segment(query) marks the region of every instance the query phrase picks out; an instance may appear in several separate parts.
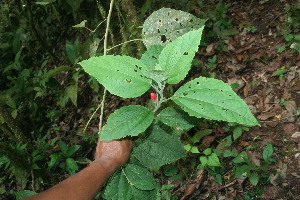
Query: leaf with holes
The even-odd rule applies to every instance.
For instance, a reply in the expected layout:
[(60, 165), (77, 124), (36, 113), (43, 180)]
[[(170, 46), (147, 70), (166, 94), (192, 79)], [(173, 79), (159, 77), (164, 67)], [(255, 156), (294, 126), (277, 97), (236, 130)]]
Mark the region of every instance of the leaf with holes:
[(220, 120), (230, 122), (235, 122), (240, 124), (251, 125), (249, 126), (259, 125), (256, 119), (255, 119), (246, 103), (233, 91), (229, 85), (219, 80), (208, 78), (200, 77), (189, 82), (184, 85), (176, 91), (174, 95), (171, 99), (190, 115), (200, 118), (204, 118), (214, 120)]
[(178, 130), (181, 132), (187, 131), (194, 127), (195, 122), (197, 118), (195, 118), (188, 116), (189, 115), (181, 110), (177, 109), (176, 109), (172, 107), (168, 107), (163, 110), (157, 115), (157, 119), (164, 123), (165, 124)]
[(185, 151), (178, 137), (174, 135), (173, 131), (169, 127), (165, 126), (161, 127), (159, 124), (155, 124), (145, 132), (144, 136), (136, 140), (135, 145), (133, 149), (132, 155), (138, 159), (143, 165), (150, 168), (159, 167), (174, 162), (179, 159), (185, 156)]
[(156, 184), (156, 183), (153, 176), (152, 175), (148, 170), (140, 166), (133, 164), (127, 164), (125, 168), (123, 169), (129, 182), (135, 187), (138, 189), (143, 190), (152, 190), (155, 188)]
[(142, 35), (144, 44), (147, 48), (153, 45), (159, 45), (164, 46), (178, 38), (180, 36), (188, 32), (199, 28), (203, 26), (206, 20), (200, 19), (186, 12), (172, 9), (168, 8), (161, 8), (150, 15), (145, 21), (143, 25)]
[(158, 70), (155, 67), (158, 62), (158, 59), (161, 52), (163, 48), (162, 46), (156, 45), (152, 45), (154, 46), (150, 46), (144, 54), (142, 55), (140, 60), (145, 64), (147, 65), (150, 70)]
[(108, 56), (94, 57), (83, 61), (79, 63), (85, 71), (98, 80), (110, 93), (126, 98), (132, 98), (137, 97), (145, 93), (150, 87), (151, 80), (144, 77), (144, 72), (148, 70), (147, 66), (139, 60), (128, 56), (120, 56), (106, 55)]
[(191, 31), (178, 38), (174, 41), (168, 44), (162, 51), (159, 57), (159, 65), (161, 69), (169, 73), (169, 77), (168, 78), (167, 83), (172, 84), (176, 84), (185, 78), (191, 66), (191, 63), (197, 50), (198, 50), (198, 45), (200, 44), (203, 27), (197, 30)]
[(101, 140), (105, 140), (108, 141), (110, 140), (123, 138), (127, 136), (136, 136), (142, 132), (143, 132), (149, 127), (153, 120), (154, 116), (154, 114), (146, 108), (142, 106), (136, 105), (131, 105), (129, 106), (125, 106), (117, 110), (109, 116), (105, 128), (102, 133), (101, 136)]

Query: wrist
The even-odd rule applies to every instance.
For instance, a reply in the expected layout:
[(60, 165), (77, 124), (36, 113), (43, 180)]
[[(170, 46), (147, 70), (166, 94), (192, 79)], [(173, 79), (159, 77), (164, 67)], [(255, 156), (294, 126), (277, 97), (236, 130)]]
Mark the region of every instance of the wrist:
[(94, 161), (93, 161), (90, 165), (96, 166), (102, 169), (103, 170), (107, 171), (108, 173), (112, 174), (120, 168), (121, 166), (118, 165), (114, 160), (108, 159), (98, 159)]

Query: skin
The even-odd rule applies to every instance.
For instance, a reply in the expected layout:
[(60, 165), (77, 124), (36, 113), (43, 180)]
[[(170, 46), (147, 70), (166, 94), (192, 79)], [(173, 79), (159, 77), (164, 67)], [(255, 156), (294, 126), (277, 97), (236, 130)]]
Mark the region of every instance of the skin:
[(96, 149), (95, 155), (95, 159), (89, 166), (58, 184), (49, 189), (45, 191), (27, 198), (25, 200), (89, 200), (93, 200), (99, 190), (110, 176), (118, 169), (128, 161), (132, 147), (132, 140), (123, 140), (101, 141), (99, 139)]

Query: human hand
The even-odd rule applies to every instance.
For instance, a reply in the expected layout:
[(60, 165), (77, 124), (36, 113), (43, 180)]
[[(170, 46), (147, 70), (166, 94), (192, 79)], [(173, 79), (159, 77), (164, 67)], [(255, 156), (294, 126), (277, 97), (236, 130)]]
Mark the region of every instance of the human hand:
[(125, 164), (128, 160), (130, 155), (131, 150), (133, 146), (132, 141), (127, 139), (126, 139), (121, 140), (103, 141), (98, 140), (98, 141), (95, 154), (95, 161), (93, 162), (111, 162), (114, 167), (118, 168)]

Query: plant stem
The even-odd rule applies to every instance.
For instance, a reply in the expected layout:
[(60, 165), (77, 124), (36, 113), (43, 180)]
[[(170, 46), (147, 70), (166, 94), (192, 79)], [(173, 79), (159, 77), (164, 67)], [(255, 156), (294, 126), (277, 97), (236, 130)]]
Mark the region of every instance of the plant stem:
[[(109, 12), (107, 17), (107, 21), (105, 34), (104, 43), (104, 57), (107, 53), (107, 41), (109, 29), (111, 15), (114, 2), (114, 0), (111, 0), (110, 5)], [(104, 107), (106, 96), (106, 91), (107, 91), (105, 87), (104, 89), (101, 105), (100, 117), (99, 128), (99, 133), (98, 131), (99, 138), (100, 140), (100, 137), (102, 130), (103, 119)]]
[(109, 49), (106, 50), (109, 51), (112, 49), (127, 43), (135, 41), (142, 41), (142, 39), (134, 39), (127, 41), (114, 46)]

